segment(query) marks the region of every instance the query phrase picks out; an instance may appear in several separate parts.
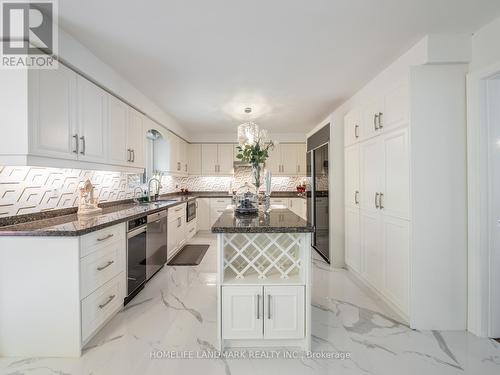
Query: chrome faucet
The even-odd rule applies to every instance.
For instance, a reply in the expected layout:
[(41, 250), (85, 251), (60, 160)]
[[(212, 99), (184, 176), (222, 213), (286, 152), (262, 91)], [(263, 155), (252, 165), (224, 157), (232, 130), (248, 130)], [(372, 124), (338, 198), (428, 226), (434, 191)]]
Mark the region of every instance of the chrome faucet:
[[(159, 179), (155, 178), (150, 178), (150, 180), (148, 182), (148, 195), (152, 201), (156, 201), (158, 197), (161, 186), (161, 183)], [(154, 194), (152, 200), (151, 197), (151, 184), (154, 180), (157, 184), (156, 189), (156, 193)]]

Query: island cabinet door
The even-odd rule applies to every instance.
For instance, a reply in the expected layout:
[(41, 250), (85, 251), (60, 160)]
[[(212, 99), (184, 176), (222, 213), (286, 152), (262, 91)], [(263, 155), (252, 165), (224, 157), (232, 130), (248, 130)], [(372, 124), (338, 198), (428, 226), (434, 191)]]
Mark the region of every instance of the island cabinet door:
[(263, 290), (262, 286), (224, 286), (222, 289), (222, 337), (225, 339), (263, 339), (263, 303), (262, 296)]
[(304, 286), (266, 286), (264, 289), (264, 339), (299, 339), (305, 337), (305, 311)]

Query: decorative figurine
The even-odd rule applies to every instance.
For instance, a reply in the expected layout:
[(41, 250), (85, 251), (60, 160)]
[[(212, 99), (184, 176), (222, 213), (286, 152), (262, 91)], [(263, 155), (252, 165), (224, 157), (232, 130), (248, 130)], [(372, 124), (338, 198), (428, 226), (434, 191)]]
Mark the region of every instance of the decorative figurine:
[(98, 207), (98, 198), (94, 198), (94, 187), (89, 179), (88, 179), (80, 189), (80, 194), (78, 210), (78, 216), (86, 216), (98, 214), (102, 212), (102, 208)]

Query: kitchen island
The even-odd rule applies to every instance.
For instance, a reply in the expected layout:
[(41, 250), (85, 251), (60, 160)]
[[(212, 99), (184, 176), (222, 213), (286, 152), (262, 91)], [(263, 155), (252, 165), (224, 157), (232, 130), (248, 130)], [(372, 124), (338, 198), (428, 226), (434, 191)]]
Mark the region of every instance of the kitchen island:
[(217, 257), (218, 329), (219, 349), (243, 347), (291, 347), (310, 351), (310, 325), (311, 235), (313, 228), (309, 223), (288, 209), (272, 210), (268, 213), (260, 212), (254, 215), (240, 215), (229, 209), (223, 212), (212, 228), (212, 232), (218, 235)]

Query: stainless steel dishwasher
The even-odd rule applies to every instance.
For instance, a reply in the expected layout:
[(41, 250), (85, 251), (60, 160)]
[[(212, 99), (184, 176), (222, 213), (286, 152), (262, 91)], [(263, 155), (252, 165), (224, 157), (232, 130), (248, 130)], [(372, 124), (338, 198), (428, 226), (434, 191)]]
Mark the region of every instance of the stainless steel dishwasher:
[(146, 279), (149, 280), (154, 274), (160, 270), (167, 261), (167, 227), (168, 223), (167, 216), (167, 209), (147, 216), (147, 235), (146, 258)]

